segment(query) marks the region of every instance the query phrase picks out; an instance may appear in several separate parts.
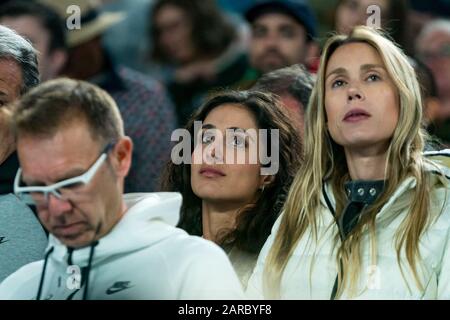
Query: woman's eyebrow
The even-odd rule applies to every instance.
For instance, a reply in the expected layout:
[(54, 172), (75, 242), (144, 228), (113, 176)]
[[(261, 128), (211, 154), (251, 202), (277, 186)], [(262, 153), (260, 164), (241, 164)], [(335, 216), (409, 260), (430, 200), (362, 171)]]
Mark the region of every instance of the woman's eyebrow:
[(245, 133), (246, 129), (238, 127), (228, 127), (227, 130), (240, 131), (238, 130), (243, 131), (244, 131)]
[(327, 75), (326, 74), (326, 79), (332, 75), (336, 74), (338, 75), (347, 74), (347, 70), (344, 68), (341, 67), (337, 68), (332, 71)]
[(202, 127), (202, 129), (212, 129), (216, 128), (214, 125), (210, 124), (203, 124)]
[(362, 71), (366, 71), (371, 69), (375, 69), (377, 68), (385, 70), (384, 66), (377, 64), (365, 64), (360, 67), (361, 72)]

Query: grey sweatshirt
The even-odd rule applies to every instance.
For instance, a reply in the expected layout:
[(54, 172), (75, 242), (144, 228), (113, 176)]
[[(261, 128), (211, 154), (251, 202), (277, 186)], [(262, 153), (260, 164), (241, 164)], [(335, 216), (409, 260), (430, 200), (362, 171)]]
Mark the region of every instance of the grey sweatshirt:
[(4, 195), (0, 195), (0, 283), (9, 275), (24, 265), (37, 260), (43, 259), (44, 253), (47, 243), (47, 237), (42, 227), (33, 213), (27, 205), (23, 203), (13, 194), (8, 194)]

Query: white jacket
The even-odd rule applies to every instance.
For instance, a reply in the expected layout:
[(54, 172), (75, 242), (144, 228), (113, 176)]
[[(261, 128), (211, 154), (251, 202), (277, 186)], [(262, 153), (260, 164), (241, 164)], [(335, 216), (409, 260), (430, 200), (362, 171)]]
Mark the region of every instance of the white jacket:
[[(87, 288), (83, 282), (79, 290), (80, 270), (89, 268), (88, 284), (87, 299), (237, 299), (244, 298), (240, 283), (225, 253), (215, 244), (202, 238), (190, 236), (183, 230), (173, 227), (178, 222), (181, 203), (181, 195), (177, 193), (155, 193), (151, 194), (131, 194), (123, 196), (129, 210), (120, 221), (107, 235), (100, 239), (98, 244), (94, 249), (92, 261), (89, 267), (90, 246), (72, 251), (71, 258), (73, 267), (69, 267), (68, 261), (69, 257), (68, 249), (51, 235), (47, 252), (52, 251), (49, 255), (42, 287), (41, 299), (82, 299)], [(44, 260), (25, 265), (0, 284), (0, 299), (36, 299), (42, 272), (44, 268)]]
[[(402, 259), (405, 263), (403, 267), (405, 279), (403, 277), (397, 261), (394, 239), (395, 232), (407, 213), (406, 210), (397, 215), (393, 213), (396, 200), (404, 196), (411, 196), (410, 192), (415, 186), (415, 178), (408, 178), (399, 187), (391, 199), (385, 205), (376, 217), (377, 231), (377, 265), (371, 265), (369, 237), (365, 235), (361, 249), (362, 265), (357, 299), (450, 299), (450, 196), (449, 189), (443, 188), (434, 188), (432, 194), (433, 200), (431, 212), (435, 217), (444, 204), (444, 209), (442, 213), (422, 235), (419, 246), (421, 259), (417, 265), (425, 290), (421, 291), (416, 286), (404, 253), (402, 253)], [(336, 260), (335, 237), (338, 233), (338, 227), (331, 212), (328, 208), (322, 193), (322, 209), (318, 214), (318, 244), (313, 240), (310, 229), (298, 243), (285, 269), (281, 282), (281, 299), (330, 299), (338, 270)], [(258, 299), (264, 298), (262, 277), (267, 255), (272, 245), (281, 220), (281, 215), (273, 227), (272, 233), (266, 242), (261, 252), (255, 269), (249, 281), (246, 294), (249, 298)], [(329, 186), (326, 186), (326, 193), (333, 207), (335, 207), (335, 201)], [(343, 299), (349, 298), (344, 291)]]

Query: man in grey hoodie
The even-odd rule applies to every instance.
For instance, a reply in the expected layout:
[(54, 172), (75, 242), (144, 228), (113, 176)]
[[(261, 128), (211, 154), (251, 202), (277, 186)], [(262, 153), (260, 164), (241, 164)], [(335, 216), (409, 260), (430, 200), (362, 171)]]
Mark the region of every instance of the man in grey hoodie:
[(39, 73), (37, 67), (37, 61), (36, 52), (30, 43), (10, 29), (0, 26), (0, 282), (10, 274), (25, 264), (42, 258), (47, 241), (44, 230), (29, 207), (12, 194), (14, 176), (18, 168), (18, 162), (15, 150), (15, 142), (8, 123), (9, 113), (6, 107), (31, 88), (39, 83)]

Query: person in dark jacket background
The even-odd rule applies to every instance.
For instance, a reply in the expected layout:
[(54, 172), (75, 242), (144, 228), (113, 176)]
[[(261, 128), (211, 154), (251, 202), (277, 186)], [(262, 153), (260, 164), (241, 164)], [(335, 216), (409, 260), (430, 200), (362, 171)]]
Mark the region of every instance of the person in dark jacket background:
[(42, 259), (47, 241), (45, 232), (29, 207), (12, 194), (14, 177), (18, 167), (18, 163), (14, 138), (9, 126), (10, 113), (7, 107), (24, 93), (39, 83), (39, 75), (36, 52), (30, 43), (9, 28), (0, 25), (0, 190), (0, 282), (10, 274), (22, 266), (33, 261)]

